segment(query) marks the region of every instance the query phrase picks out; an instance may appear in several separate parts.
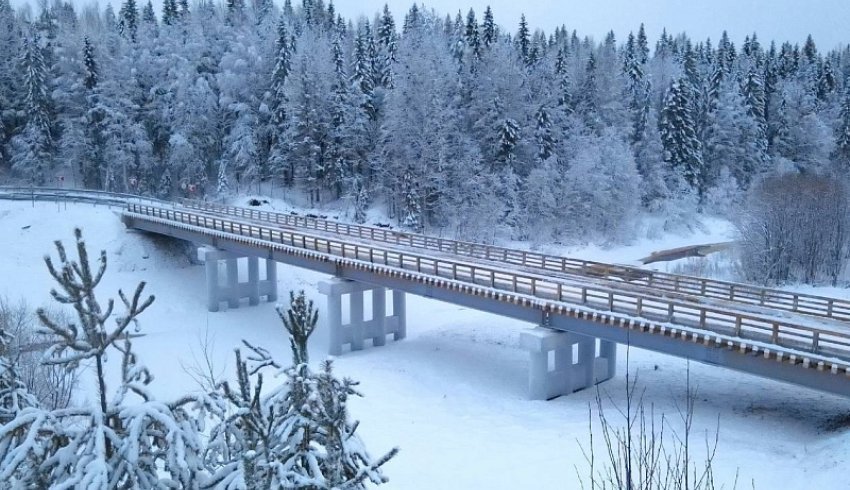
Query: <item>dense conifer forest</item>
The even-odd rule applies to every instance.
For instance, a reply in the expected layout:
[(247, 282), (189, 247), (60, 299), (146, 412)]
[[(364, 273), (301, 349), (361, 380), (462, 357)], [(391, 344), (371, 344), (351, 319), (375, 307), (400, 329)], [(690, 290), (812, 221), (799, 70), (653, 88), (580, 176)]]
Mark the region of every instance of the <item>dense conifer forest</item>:
[(37, 185), (68, 185), (170, 198), (250, 191), (273, 185), (296, 189), (316, 204), (345, 198), (354, 219), (362, 221), (369, 206), (383, 206), (396, 222), (417, 230), (440, 230), (469, 239), (491, 240), (495, 229), (515, 238), (565, 242), (576, 236), (613, 242), (629, 234), (635, 214), (644, 209), (674, 218), (685, 211), (724, 211), (739, 205), (756, 183), (771, 175), (791, 173), (841, 175), (850, 165), (850, 49), (820, 51), (813, 40), (761, 40), (755, 32), (737, 46), (725, 32), (705, 41), (666, 31), (657, 39), (648, 39), (641, 24), (620, 39), (612, 32), (599, 41), (581, 35), (579, 26), (565, 26), (547, 33), (528, 25), (525, 19), (499, 19), (492, 9), (445, 15), (414, 4), (407, 12), (382, 11), (369, 18), (344, 19), (324, 0), (274, 4), (269, 0), (189, 3), (185, 0), (166, 0), (161, 11), (127, 0), (118, 11), (55, 3), (14, 11), (7, 0), (0, 0), (0, 174), (4, 180)]

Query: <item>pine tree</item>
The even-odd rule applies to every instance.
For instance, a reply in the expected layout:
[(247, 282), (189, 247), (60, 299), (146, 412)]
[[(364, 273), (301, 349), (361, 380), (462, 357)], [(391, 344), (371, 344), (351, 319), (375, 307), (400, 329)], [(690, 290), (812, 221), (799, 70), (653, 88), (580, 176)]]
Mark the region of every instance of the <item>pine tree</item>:
[(692, 102), (688, 98), (691, 92), (687, 86), (687, 82), (680, 78), (672, 83), (666, 94), (659, 120), (659, 127), (664, 153), (664, 161), (668, 163), (672, 170), (682, 177), (688, 186), (695, 191), (701, 191), (703, 166), (701, 145), (696, 136), (696, 130), (691, 109)]

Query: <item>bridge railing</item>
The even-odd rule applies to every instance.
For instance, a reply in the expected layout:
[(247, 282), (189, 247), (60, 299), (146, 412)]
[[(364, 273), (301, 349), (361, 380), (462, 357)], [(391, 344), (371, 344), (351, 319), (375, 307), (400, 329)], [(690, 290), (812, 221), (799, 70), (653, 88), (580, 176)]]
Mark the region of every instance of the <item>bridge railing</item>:
[(172, 205), (172, 202), (151, 197), (132, 194), (95, 190), (85, 190), (65, 188), (41, 187), (0, 186), (0, 199), (14, 200), (67, 201), (122, 206), (131, 201), (136, 202), (143, 202), (160, 205)]
[(195, 212), (130, 203), (127, 211), (142, 217), (146, 216), (172, 223), (197, 227), (199, 233), (213, 231), (226, 233), (347, 259), (352, 259), (430, 275), (490, 289), (496, 297), (499, 291), (521, 294), (543, 300), (576, 305), (599, 311), (608, 311), (670, 324), (674, 328), (697, 329), (799, 351), (850, 360), (850, 333), (813, 324), (796, 323), (767, 315), (749, 314), (655, 296), (645, 296), (594, 284), (572, 284), (562, 279), (508, 271), (486, 264), (482, 265), (403, 251), (386, 249), (319, 236), (314, 236), (298, 231), (273, 228), (256, 224), (216, 217)]
[(634, 267), (549, 255), (494, 246), (433, 237), (419, 234), (393, 231), (375, 227), (344, 223), (330, 220), (187, 200), (183, 200), (182, 205), (188, 208), (212, 212), (283, 225), (332, 233), (380, 242), (448, 253), (483, 260), (498, 261), (514, 265), (588, 277), (623, 280), (630, 283), (683, 294), (694, 295), (723, 300), (840, 320), (850, 320), (850, 301), (730, 282), (651, 271)]

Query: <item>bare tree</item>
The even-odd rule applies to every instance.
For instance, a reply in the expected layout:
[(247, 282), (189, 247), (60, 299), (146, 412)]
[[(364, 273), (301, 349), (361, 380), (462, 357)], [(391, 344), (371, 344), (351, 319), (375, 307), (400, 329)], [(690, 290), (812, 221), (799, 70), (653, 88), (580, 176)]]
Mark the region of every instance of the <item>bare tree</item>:
[[(66, 408), (70, 405), (73, 393), (78, 381), (78, 371), (68, 370), (63, 367), (43, 363), (41, 352), (51, 344), (45, 335), (38, 333), (35, 324), (35, 314), (24, 301), (14, 304), (7, 299), (0, 297), (0, 328), (8, 333), (12, 339), (7, 346), (9, 359), (14, 365), (18, 376), (28, 390), (38, 401), (40, 406), (50, 409)], [(63, 318), (64, 312), (51, 310), (48, 315), (55, 318)]]
[(766, 178), (758, 184), (736, 223), (740, 237), (740, 256), (742, 272), (746, 279), (767, 284), (794, 282), (816, 283), (827, 281), (837, 285), (845, 266), (849, 245), (848, 220), (850, 216), (850, 203), (847, 186), (836, 177), (807, 174), (793, 174)]
[[(603, 395), (598, 387), (595, 400), (598, 422), (594, 424), (592, 407), (588, 406), (588, 426), (590, 441), (587, 447), (581, 447), (588, 467), (585, 475), (577, 468), (582, 487), (594, 490), (715, 490), (716, 486), (713, 468), (713, 463), (719, 439), (719, 423), (713, 434), (706, 432), (704, 453), (701, 458), (696, 458), (692, 445), (693, 421), (696, 393), (690, 384), (690, 372), (688, 368), (685, 404), (678, 407), (678, 421), (663, 414), (657, 414), (654, 405), (645, 403), (644, 392), (638, 392), (637, 374), (632, 381), (627, 373), (625, 399), (618, 404), (610, 394)], [(595, 433), (601, 434), (604, 453), (599, 457), (596, 453), (594, 438)], [(613, 406), (614, 416), (610, 415), (609, 405)]]

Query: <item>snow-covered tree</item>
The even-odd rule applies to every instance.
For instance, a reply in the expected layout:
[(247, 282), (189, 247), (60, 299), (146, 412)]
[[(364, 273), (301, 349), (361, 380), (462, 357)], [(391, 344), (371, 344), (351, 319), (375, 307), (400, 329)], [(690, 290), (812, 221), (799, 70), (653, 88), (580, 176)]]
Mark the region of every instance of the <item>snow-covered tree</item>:
[(702, 148), (700, 142), (697, 138), (690, 97), (692, 92), (686, 83), (680, 79), (673, 82), (667, 92), (659, 120), (659, 129), (664, 152), (664, 161), (668, 163), (673, 171), (682, 177), (689, 187), (695, 191), (702, 191), (702, 184), (704, 176)]
[[(152, 397), (149, 386), (153, 378), (141, 364), (132, 349), (129, 327), (133, 324), (138, 330), (138, 316), (154, 302), (153, 296), (143, 297), (145, 283), (140, 283), (130, 297), (118, 290), (125, 312), (114, 316), (115, 303), (111, 298), (104, 306), (96, 299), (95, 290), (106, 272), (106, 252), (102, 251), (95, 265), (91, 264), (81, 232), (78, 228), (75, 232), (77, 258), (72, 260), (61, 242), (56, 242), (58, 263), (49, 256), (45, 259), (49, 272), (59, 286), (50, 293), (58, 303), (72, 307), (77, 316), (76, 321), (66, 323), (52, 318), (43, 308), (37, 311), (46, 334), (53, 337), (54, 343), (44, 354), (44, 363), (75, 369), (82, 363), (93, 362), (96, 402), (71, 409), (45, 410), (35, 407), (22, 409), (13, 420), (0, 426), (0, 475), (14, 487), (111, 489), (116, 488), (198, 488), (205, 479), (200, 432), (206, 409), (214, 407), (205, 397), (185, 397), (173, 403), (158, 402)], [(118, 389), (110, 391), (107, 386), (107, 351), (113, 351), (120, 356), (121, 375)], [(115, 322), (114, 328), (107, 326), (111, 319)]]
[(22, 132), (12, 140), (12, 163), (13, 169), (33, 184), (40, 185), (46, 182), (53, 163), (53, 133), (51, 117), (51, 100), (49, 92), (49, 73), (43, 55), (38, 35), (24, 41), (20, 63), (20, 68), (23, 74), (23, 108), (27, 117), (27, 122)]
[[(222, 396), (231, 407), (231, 415), (212, 429), (207, 460), (216, 470), (208, 484), (208, 488), (222, 489), (308, 489), (365, 488), (366, 482), (381, 484), (387, 481), (380, 468), (398, 452), (396, 448), (377, 460), (370, 457), (359, 437), (355, 433), (358, 425), (350, 420), (347, 405), (348, 397), (359, 394), (354, 390), (356, 383), (348, 379), (340, 380), (333, 375), (331, 361), (325, 361), (319, 374), (309, 368), (307, 342), (318, 321), (318, 313), (302, 293), (290, 292), (290, 306), (285, 310), (278, 305), (278, 313), (289, 336), (293, 364), (286, 368), (281, 368), (266, 349), (243, 342), (250, 353), (244, 360), (240, 351), (236, 350), (237, 384), (232, 387), (228, 381), (221, 385)], [(272, 368), (285, 377), (285, 385), (264, 392), (263, 369)]]

